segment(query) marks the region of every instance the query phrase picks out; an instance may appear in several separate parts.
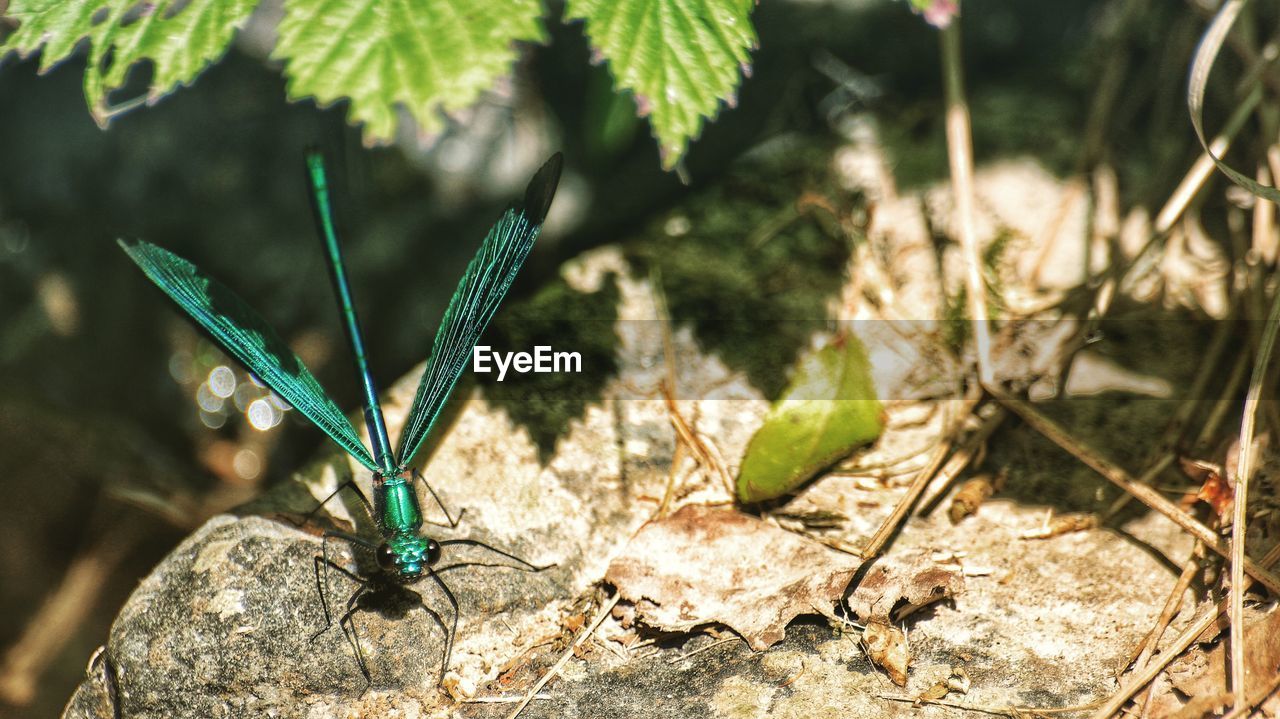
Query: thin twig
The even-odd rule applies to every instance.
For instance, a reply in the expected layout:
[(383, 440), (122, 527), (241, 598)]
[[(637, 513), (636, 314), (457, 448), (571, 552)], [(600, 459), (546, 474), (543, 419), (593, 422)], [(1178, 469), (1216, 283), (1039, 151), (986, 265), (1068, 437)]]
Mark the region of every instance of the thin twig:
[(955, 198), (955, 216), (966, 266), (966, 284), (969, 310), (976, 346), (980, 381), (984, 386), (994, 383), (994, 370), (991, 359), (991, 342), (986, 303), (987, 295), (982, 273), (982, 259), (977, 237), (974, 216), (973, 159), (970, 117), (964, 90), (961, 50), (960, 23), (954, 21), (941, 31), (941, 53), (947, 106), (946, 115), (946, 132), (952, 184)]
[[(677, 390), (674, 345), (670, 330), (670, 318), (659, 272), (655, 269), (649, 276), (654, 298), (655, 308), (662, 326), (663, 351), (666, 375), (659, 385), (668, 411), (670, 420), (677, 433), (678, 442), (683, 442), (701, 467), (717, 476), (730, 496), (734, 496), (734, 484), (718, 452), (713, 453), (684, 418), (675, 401)], [(668, 509), (665, 498), (659, 509), (659, 516)], [(673, 477), (675, 469), (673, 464)]]
[[(1038, 246), (1034, 260), (1031, 264), (1028, 276), (1032, 282), (1044, 285), (1043, 277), (1046, 268), (1050, 263), (1050, 258), (1056, 247), (1055, 239), (1059, 236), (1061, 229), (1077, 202), (1085, 193), (1084, 182), (1076, 177), (1066, 181), (1065, 186), (1057, 203), (1056, 212), (1045, 227), (1037, 230), (1038, 237), (1032, 238), (1032, 246)], [(1083, 273), (1086, 277), (1089, 271), (1090, 251), (1087, 240), (1083, 259)]]
[[(1199, 560), (1203, 555), (1202, 545), (1197, 541), (1163, 607), (1155, 626), (1140, 642), (1136, 651), (1137, 656), (1133, 663), (1134, 667), (1139, 670), (1146, 666), (1157, 649), (1160, 641), (1179, 609), (1184, 595), (1193, 580), (1200, 565)], [(1143, 707), (1141, 715), (1145, 717), (1150, 707), (1149, 702), (1154, 685), (1149, 685), (1138, 704)]]
[(728, 637), (711, 643), (687, 653), (674, 657), (667, 661), (667, 664), (675, 664), (716, 647), (740, 640), (736, 637)]
[(529, 703), (562, 668), (574, 654), (575, 650), (588, 638), (592, 636), (596, 630), (617, 604), (620, 598), (620, 594), (615, 594), (613, 598), (602, 606), (599, 612), (589, 627), (570, 644), (557, 662), (535, 684), (515, 709), (508, 715), (507, 719), (515, 719)]
[[(521, 697), (517, 696), (484, 696), (480, 697), (473, 697), (462, 701), (461, 703), (468, 704), (504, 704), (515, 703), (525, 700)], [(548, 700), (553, 697), (545, 694), (539, 694), (532, 697), (533, 699), (542, 700)]]
[[(1155, 459), (1153, 463), (1138, 476), (1135, 481), (1145, 485), (1153, 485), (1157, 476), (1174, 463), (1175, 455), (1170, 451)], [(1117, 498), (1102, 516), (1103, 522), (1108, 521), (1119, 513), (1134, 497), (1130, 494), (1123, 494)]]
[(1134, 651), (1131, 663), (1139, 669), (1145, 666), (1150, 657), (1155, 651), (1164, 632), (1176, 614), (1181, 604), (1182, 597), (1191, 584), (1200, 565), (1199, 560), (1203, 554), (1203, 549), (1197, 541), (1170, 593), (1155, 626), (1139, 643)]
[(1102, 149), (1107, 135), (1107, 129), (1116, 99), (1124, 86), (1124, 80), (1131, 54), (1128, 39), (1131, 28), (1138, 26), (1146, 9), (1147, 0), (1129, 0), (1124, 6), (1114, 24), (1114, 32), (1103, 39), (1109, 46), (1109, 52), (1090, 105), (1081, 153), (1077, 165), (1087, 169), (1103, 155)]
[(972, 712), (998, 716), (1017, 717), (1030, 713), (1035, 714), (1053, 714), (1086, 711), (1094, 707), (1097, 703), (1055, 708), (1042, 708), (1018, 706), (1004, 707), (987, 707), (950, 702), (943, 700), (933, 700), (905, 697), (899, 697), (881, 694), (876, 696), (881, 699), (898, 702), (916, 704), (932, 704)]
[(1254, 471), (1254, 436), (1257, 413), (1267, 371), (1280, 323), (1280, 292), (1277, 292), (1270, 311), (1266, 327), (1255, 363), (1245, 401), (1240, 436), (1231, 543), (1231, 585), (1230, 589), (1232, 688), (1236, 707), (1247, 703), (1243, 602), (1245, 562), (1245, 531), (1248, 485)]
[[(655, 266), (650, 273), (650, 281), (656, 313), (661, 324), (665, 378), (660, 388), (664, 396), (677, 391), (677, 380), (675, 368), (674, 343), (671, 334), (670, 317), (662, 284), (660, 270)], [(677, 475), (686, 451), (686, 445), (677, 438), (662, 499), (655, 513), (655, 517), (667, 516), (674, 493)]]
[(877, 698), (890, 701), (913, 704), (930, 704), (952, 708), (960, 710), (997, 716), (1016, 716), (1014, 710), (1006, 708), (990, 708), (968, 705), (940, 700), (929, 700), (910, 697), (901, 697), (889, 695), (877, 694)]
[[(883, 522), (862, 550), (860, 556), (867, 558), (876, 556), (909, 515), (917, 500), (932, 480), (942, 464), (964, 421), (971, 415), (981, 398), (980, 394), (966, 399), (961, 403), (961, 410), (946, 432), (946, 435), (935, 450), (927, 466), (916, 474), (905, 493), (899, 500), (893, 511)], [(977, 434), (985, 433), (984, 438), (994, 430), (994, 426), (988, 430), (985, 423)]]
[[(1139, 483), (1126, 471), (1072, 436), (1056, 423), (1044, 416), (1029, 403), (1001, 394), (992, 394), (1006, 408), (1018, 415), (1031, 427), (1123, 490), (1133, 495), (1144, 504), (1166, 516), (1224, 558), (1230, 558), (1230, 548), (1211, 530), (1188, 514), (1153, 488)], [(1280, 578), (1245, 556), (1243, 565), (1249, 574), (1274, 592), (1280, 593)]]
[(670, 420), (677, 433), (679, 439), (685, 443), (692, 453), (700, 466), (719, 479), (727, 492), (732, 496), (734, 492), (734, 483), (726, 468), (711, 452), (699, 437), (680, 411), (672, 394), (663, 381), (663, 394)]
[(984, 419), (981, 425), (950, 458), (935, 477), (937, 486), (928, 500), (923, 503), (922, 514), (932, 510), (963, 470), (969, 466), (975, 456), (990, 436), (1003, 422), (1008, 413), (1001, 407), (996, 407), (994, 412)]
[(1179, 446), (1192, 416), (1202, 400), (1211, 381), (1221, 376), (1220, 366), (1230, 339), (1234, 333), (1234, 320), (1238, 317), (1240, 310), (1240, 299), (1238, 294), (1234, 294), (1227, 316), (1216, 324), (1213, 337), (1203, 355), (1203, 359), (1192, 382), (1189, 386), (1184, 400), (1172, 416), (1153, 452), (1159, 455), (1165, 455)]
[(661, 501), (655, 513), (655, 517), (665, 517), (669, 512), (670, 505), (673, 498), (679, 467), (685, 457), (686, 445), (678, 437), (675, 445), (666, 483)]
[(1209, 445), (1216, 437), (1218, 429), (1236, 403), (1236, 395), (1243, 381), (1248, 367), (1248, 353), (1241, 353), (1237, 357), (1221, 395), (1209, 412), (1193, 446), (1198, 447)]
[[(1223, 600), (1189, 625), (1159, 656), (1159, 660), (1136, 672), (1129, 682), (1127, 683), (1092, 715), (1089, 719), (1108, 719), (1120, 710), (1129, 699), (1151, 681), (1178, 656), (1183, 652), (1229, 608), (1229, 600)], [(1269, 551), (1259, 563), (1263, 567), (1268, 567), (1280, 559), (1280, 543)], [(1252, 578), (1246, 578), (1244, 585), (1245, 592), (1254, 583)]]
[(630, 654), (639, 649), (655, 645), (658, 640), (650, 638), (652, 639), (647, 639), (637, 642), (626, 647), (627, 654)]

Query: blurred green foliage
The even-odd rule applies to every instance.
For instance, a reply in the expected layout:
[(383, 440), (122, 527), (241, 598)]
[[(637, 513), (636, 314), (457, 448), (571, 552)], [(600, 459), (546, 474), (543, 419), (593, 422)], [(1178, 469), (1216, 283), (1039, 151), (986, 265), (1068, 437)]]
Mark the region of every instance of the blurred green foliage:
[[(444, 128), (444, 115), (469, 108), (508, 75), (519, 54), (515, 43), (547, 41), (541, 0), (511, 0), (504, 2), (429, 0), (411, 4), (361, 0), (286, 0), (271, 59), (283, 61), (289, 99), (313, 98), (322, 105), (348, 100), (348, 120), (361, 126), (366, 144), (386, 143), (395, 138), (401, 109), (413, 117), (420, 137), (434, 136)], [(246, 26), (258, 0), (162, 0), (152, 3), (118, 0), (13, 0), (1, 20), (17, 26), (0, 43), (0, 59), (14, 51), (23, 58), (40, 51), (42, 73), (68, 57), (87, 38), (89, 60), (84, 75), (84, 92), (91, 114), (100, 125), (140, 103), (152, 104), (196, 77), (225, 53), (237, 29)], [(749, 17), (753, 4), (750, 0), (579, 0), (569, 3), (567, 19), (582, 20), (596, 60), (609, 62), (615, 91), (633, 94), (630, 111), (648, 117), (666, 169), (674, 167), (723, 100), (732, 106), (757, 39)], [(114, 104), (112, 93), (124, 87), (135, 64), (150, 62), (152, 71), (146, 94)]]

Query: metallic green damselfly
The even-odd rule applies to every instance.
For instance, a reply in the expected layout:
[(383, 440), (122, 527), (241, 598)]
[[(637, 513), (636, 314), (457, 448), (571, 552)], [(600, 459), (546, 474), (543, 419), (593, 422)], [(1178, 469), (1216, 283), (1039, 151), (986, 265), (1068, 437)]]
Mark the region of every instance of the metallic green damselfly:
[[(346, 488), (354, 490), (368, 509), (382, 537), (376, 542), (346, 532), (327, 531), (323, 554), (313, 563), (326, 621), (318, 634), (333, 625), (326, 592), (328, 569), (334, 569), (360, 584), (339, 621), (367, 684), (372, 682), (352, 622), (360, 596), (393, 585), (404, 585), (429, 576), (440, 588), (453, 608), (451, 629), (447, 629), (440, 676), (447, 670), (458, 619), (458, 602), (438, 573), (454, 566), (434, 568), (447, 545), (477, 545), (518, 563), (517, 569), (543, 569), (507, 553), (471, 539), (435, 540), (422, 531), (423, 516), (413, 482), (420, 478), (453, 527), (457, 523), (419, 473), (410, 470), (411, 462), (436, 423), (479, 338), (491, 320), (533, 246), (554, 197), (562, 167), (562, 155), (554, 154), (532, 178), (521, 201), (510, 206), (492, 227), (458, 283), (436, 334), (431, 354), (394, 452), (389, 438), (376, 387), (368, 366), (362, 335), (337, 236), (323, 159), (318, 152), (309, 152), (305, 161), (316, 220), (345, 330), (354, 357), (372, 451), (365, 446), (351, 424), (303, 364), (261, 317), (227, 288), (184, 259), (150, 243), (120, 241), (120, 245), (144, 273), (232, 355), (374, 475), (372, 503), (348, 480), (324, 502)], [(328, 558), (327, 539), (342, 538), (372, 553), (380, 572), (364, 578)]]

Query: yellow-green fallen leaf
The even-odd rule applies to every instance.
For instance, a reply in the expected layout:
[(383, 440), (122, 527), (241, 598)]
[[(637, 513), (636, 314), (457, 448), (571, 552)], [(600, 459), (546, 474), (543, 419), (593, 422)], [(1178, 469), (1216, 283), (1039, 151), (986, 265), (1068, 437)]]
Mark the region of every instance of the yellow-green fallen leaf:
[(855, 337), (849, 335), (802, 359), (795, 376), (750, 442), (738, 476), (737, 496), (744, 503), (760, 502), (785, 495), (858, 447), (867, 444), (879, 436), (883, 428), (881, 405), (876, 397), (866, 351)]

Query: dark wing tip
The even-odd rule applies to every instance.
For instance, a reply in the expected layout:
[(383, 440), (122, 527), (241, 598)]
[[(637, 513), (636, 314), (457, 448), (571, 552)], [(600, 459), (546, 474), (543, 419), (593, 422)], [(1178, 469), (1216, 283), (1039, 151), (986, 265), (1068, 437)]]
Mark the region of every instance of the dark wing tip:
[(557, 152), (549, 158), (529, 182), (522, 206), (531, 224), (540, 225), (546, 217), (555, 194), (563, 166), (563, 157), (561, 153)]

